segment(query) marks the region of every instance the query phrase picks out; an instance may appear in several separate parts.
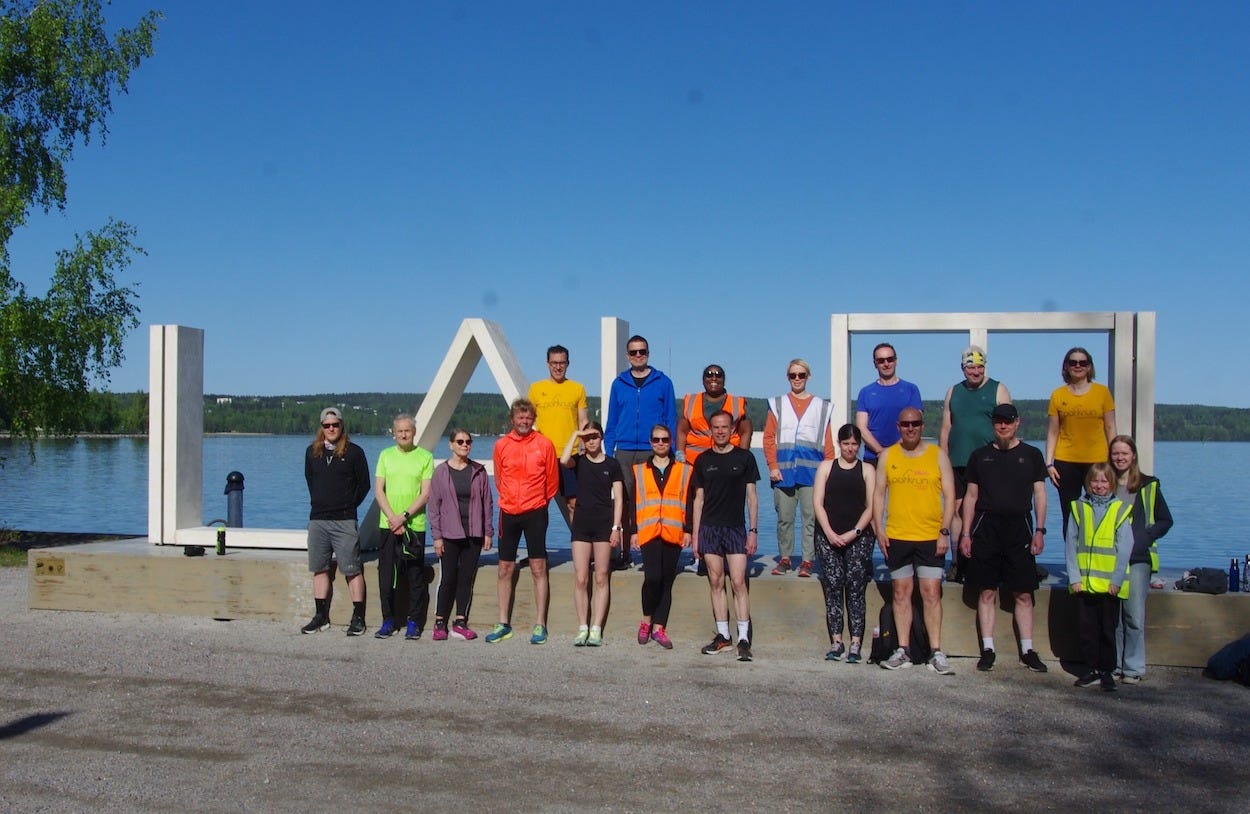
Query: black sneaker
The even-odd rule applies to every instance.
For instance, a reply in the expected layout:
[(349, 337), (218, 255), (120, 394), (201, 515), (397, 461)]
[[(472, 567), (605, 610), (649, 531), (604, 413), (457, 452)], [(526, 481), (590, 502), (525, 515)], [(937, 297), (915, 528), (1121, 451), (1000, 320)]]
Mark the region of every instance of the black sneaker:
[(1034, 672), (1043, 673), (1048, 672), (1048, 668), (1041, 660), (1035, 650), (1029, 649), (1021, 658), (1022, 663), (1030, 670)]
[(346, 636), (362, 636), (366, 631), (365, 619), (361, 616), (353, 616), (346, 632)]
[(714, 639), (707, 645), (701, 649), (701, 653), (707, 655), (717, 654), (732, 647), (732, 642), (726, 637), (717, 633)]
[(301, 634), (308, 634), (320, 632), (329, 629), (330, 623), (326, 617), (320, 614), (316, 614), (311, 621), (301, 628)]
[(752, 661), (752, 654), (750, 646), (746, 639), (741, 639), (737, 645), (737, 660), (741, 662), (748, 662)]
[(992, 670), (996, 659), (996, 653), (992, 648), (981, 649), (981, 654), (976, 666), (979, 671), (987, 672)]
[(1100, 687), (1103, 692), (1113, 692), (1117, 691), (1116, 682), (1114, 676), (1109, 673), (1105, 673), (1101, 675), (1100, 682)]
[[(1094, 686), (1099, 684), (1102, 679), (1101, 674), (1097, 671), (1090, 671), (1079, 678), (1074, 682), (1074, 686), (1080, 688), (1085, 688)], [(1108, 676), (1111, 679), (1114, 687), (1114, 678), (1108, 675)]]

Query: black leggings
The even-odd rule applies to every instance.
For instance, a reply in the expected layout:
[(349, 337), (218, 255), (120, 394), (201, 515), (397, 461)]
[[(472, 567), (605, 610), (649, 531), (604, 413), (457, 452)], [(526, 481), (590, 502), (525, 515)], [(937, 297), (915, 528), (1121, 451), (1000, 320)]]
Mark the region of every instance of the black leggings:
[(849, 617), (849, 630), (852, 638), (858, 638), (862, 641), (866, 625), (866, 587), (872, 576), (872, 553), (874, 540), (870, 533), (862, 534), (844, 547), (833, 546), (818, 527), (814, 536), (816, 554), (821, 564), (821, 582), (825, 599), (827, 627), (831, 643), (836, 635), (841, 635), (843, 628), (843, 600)]
[(420, 626), (424, 625), (429, 605), (429, 592), (424, 573), (424, 555), (425, 532), (408, 531), (407, 541), (402, 533), (398, 536), (387, 532), (383, 532), (378, 561), (379, 597), (383, 618), (395, 620), (401, 618), (395, 605), (396, 589), (401, 578), (406, 580), (408, 595), (407, 619), (414, 621)]
[(454, 599), (457, 611), (456, 618), (467, 620), (471, 605), (478, 564), (485, 538), (443, 539), (442, 573), (436, 601), (436, 618), (447, 619)]
[(1057, 490), (1060, 502), (1062, 521), (1063, 540), (1067, 540), (1067, 534), (1071, 503), (1080, 498), (1084, 488), (1084, 480), (1092, 464), (1088, 463), (1074, 463), (1055, 459), (1054, 465), (1060, 480)]
[(1106, 593), (1083, 592), (1075, 595), (1077, 607), (1078, 633), (1081, 645), (1082, 656), (1089, 670), (1111, 673), (1116, 665), (1115, 629), (1120, 619), (1121, 609), (1121, 600)]
[(666, 626), (671, 607), (672, 587), (678, 573), (678, 563), (682, 550), (681, 546), (657, 538), (641, 545), (644, 576), (641, 595), (643, 617), (650, 616), (653, 625)]

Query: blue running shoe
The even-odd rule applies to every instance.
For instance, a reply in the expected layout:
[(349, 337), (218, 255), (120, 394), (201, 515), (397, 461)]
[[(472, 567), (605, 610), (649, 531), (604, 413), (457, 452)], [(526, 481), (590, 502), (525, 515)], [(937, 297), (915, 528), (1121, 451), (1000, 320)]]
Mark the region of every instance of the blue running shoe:
[(422, 629), (418, 627), (416, 622), (409, 620), (407, 624), (405, 635), (405, 640), (419, 640), (422, 635)]
[(514, 633), (510, 625), (502, 623), (496, 623), (491, 632), (484, 637), (487, 643), (496, 643), (511, 638)]
[(384, 619), (383, 623), (375, 633), (375, 638), (382, 639), (388, 638), (396, 632), (395, 626), (391, 619)]

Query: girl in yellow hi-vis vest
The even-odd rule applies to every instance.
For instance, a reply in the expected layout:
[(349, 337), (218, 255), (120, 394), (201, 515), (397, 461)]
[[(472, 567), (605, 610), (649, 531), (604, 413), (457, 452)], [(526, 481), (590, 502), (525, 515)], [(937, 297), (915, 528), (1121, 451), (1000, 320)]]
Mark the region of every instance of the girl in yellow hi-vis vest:
[(1091, 465), (1085, 479), (1086, 496), (1071, 503), (1071, 517), (1066, 540), (1066, 554), (1069, 589), (1077, 601), (1078, 633), (1087, 670), (1074, 684), (1078, 687), (1100, 686), (1104, 691), (1116, 691), (1116, 684), (1113, 676), (1116, 660), (1115, 630), (1120, 618), (1121, 604), (1129, 593), (1128, 568), (1133, 542), (1129, 522), (1132, 506), (1114, 496), (1115, 472), (1106, 462)]

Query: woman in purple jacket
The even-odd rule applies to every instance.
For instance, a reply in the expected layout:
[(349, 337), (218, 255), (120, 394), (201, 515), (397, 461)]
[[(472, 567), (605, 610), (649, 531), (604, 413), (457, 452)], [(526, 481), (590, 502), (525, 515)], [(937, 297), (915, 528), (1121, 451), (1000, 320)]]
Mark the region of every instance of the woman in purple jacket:
[(437, 595), (433, 640), (445, 641), (449, 634), (447, 619), (454, 598), (457, 611), (450, 629), (450, 635), (461, 640), (472, 640), (478, 636), (467, 624), (479, 559), (483, 550), (489, 551), (494, 530), (492, 522), (493, 504), (489, 477), (483, 465), (469, 458), (473, 439), (465, 429), (455, 427), (449, 434), (451, 457), (434, 469), (427, 506), (427, 520), (435, 551), (442, 564), (442, 575)]

